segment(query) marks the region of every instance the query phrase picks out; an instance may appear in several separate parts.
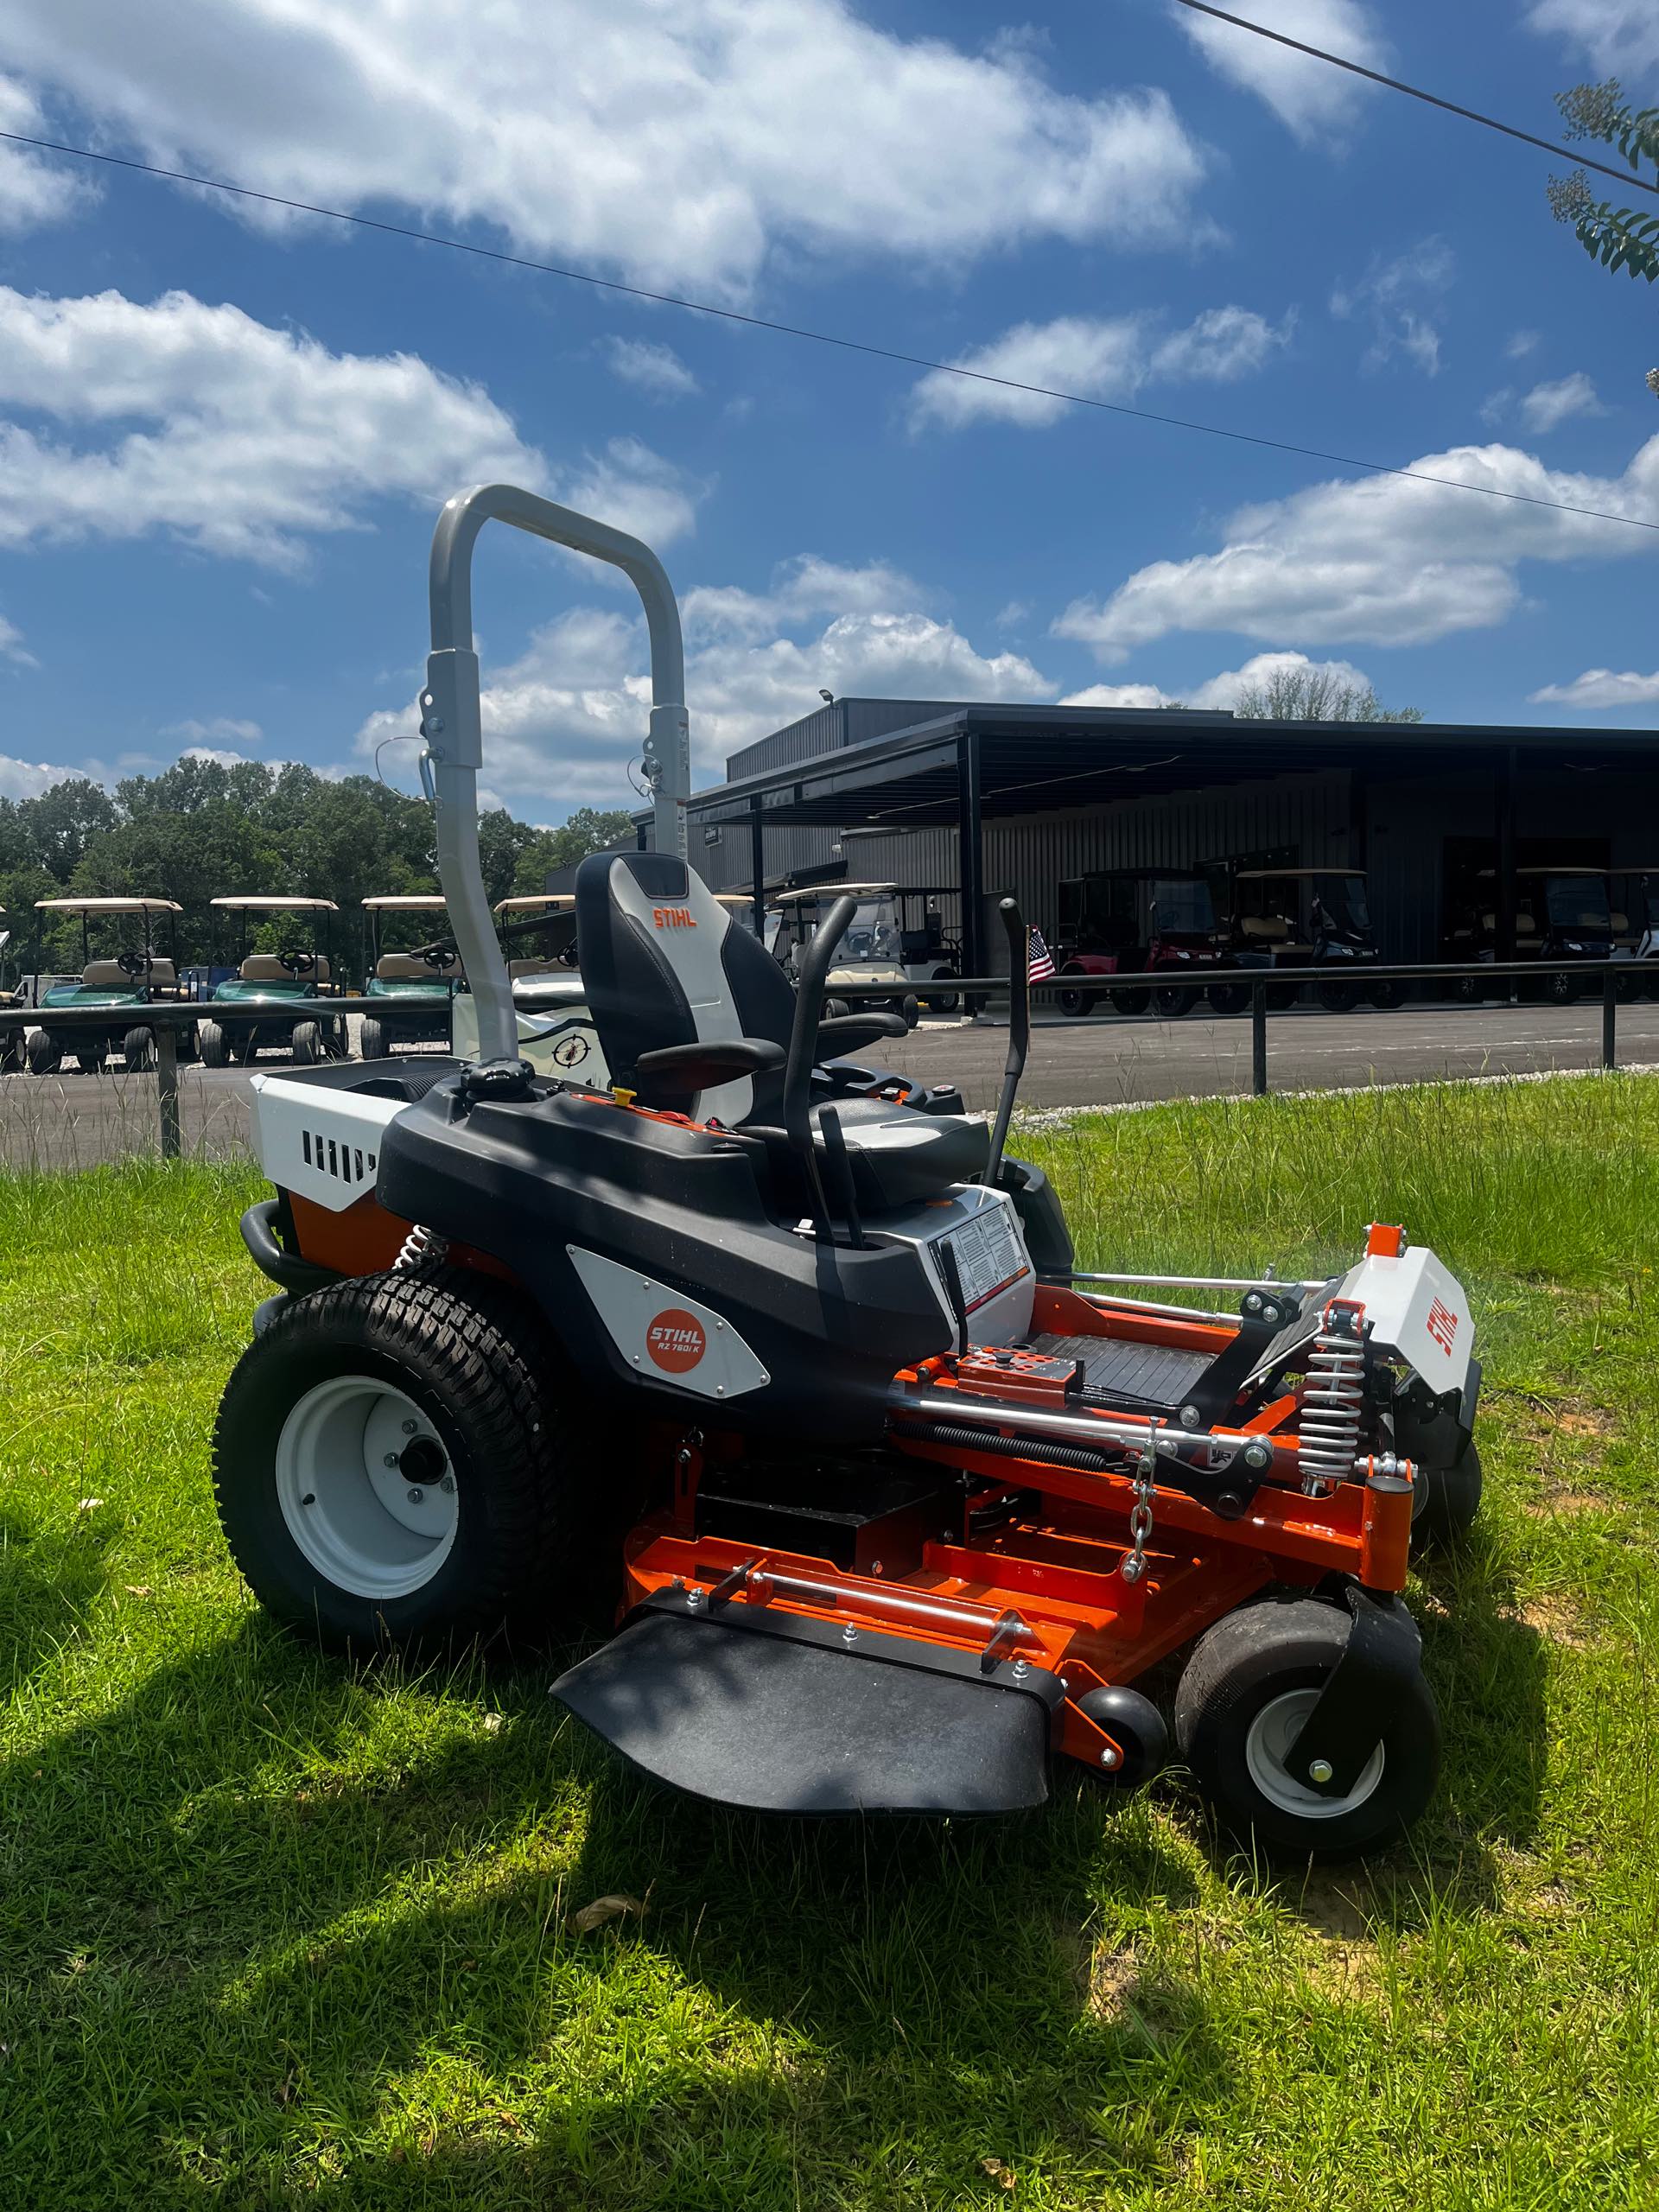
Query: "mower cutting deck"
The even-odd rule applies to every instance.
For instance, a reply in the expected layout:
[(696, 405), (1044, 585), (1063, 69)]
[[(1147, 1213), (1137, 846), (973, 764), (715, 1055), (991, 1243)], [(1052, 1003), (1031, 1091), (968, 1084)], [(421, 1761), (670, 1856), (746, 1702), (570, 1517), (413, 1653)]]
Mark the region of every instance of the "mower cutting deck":
[[(1438, 1730), (1402, 1590), (1413, 1533), (1454, 1534), (1478, 1498), (1467, 1301), (1434, 1256), (1385, 1227), (1331, 1281), (1129, 1281), (1079, 1274), (1054, 1193), (1004, 1147), (1028, 1039), (1023, 920), (1004, 902), (1013, 978), (1009, 1071), (995, 1128), (855, 1055), (903, 1025), (881, 1014), (823, 1020), (824, 982), (851, 905), (838, 904), (810, 947), (797, 990), (674, 852), (606, 854), (583, 863), (575, 888), (584, 991), (611, 1084), (601, 1090), (538, 1075), (518, 1060), (513, 1006), (476, 867), (477, 664), (454, 620), (480, 519), (492, 514), (619, 563), (641, 587), (658, 647), (656, 730), (678, 710), (666, 583), (645, 548), (524, 494), (491, 486), (447, 509), (434, 555), (435, 645), (425, 703), (447, 897), (478, 1012), (479, 1056), (255, 1077), (256, 1138), (278, 1193), (244, 1219), (250, 1251), (280, 1287), (227, 1389), (216, 1437), (216, 1483), (227, 1538), (257, 1593), (298, 1630), (342, 1649), (615, 1630), (553, 1685), (566, 1708), (650, 1776), (721, 1802), (779, 1812), (995, 1813), (1041, 1802), (1058, 1760), (1118, 1785), (1155, 1771), (1168, 1733), (1141, 1679), (1189, 1647), (1173, 1706), (1178, 1749), (1225, 1821), (1293, 1857), (1337, 1856), (1383, 1844), (1422, 1809), (1435, 1779)], [(1138, 1294), (1179, 1287), (1202, 1310)]]

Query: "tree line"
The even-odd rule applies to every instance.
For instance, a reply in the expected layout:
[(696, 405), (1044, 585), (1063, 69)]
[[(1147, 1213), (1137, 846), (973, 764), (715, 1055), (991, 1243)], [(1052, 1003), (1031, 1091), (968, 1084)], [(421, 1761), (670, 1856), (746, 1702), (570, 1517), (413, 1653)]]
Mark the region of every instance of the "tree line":
[[(334, 925), (338, 972), (352, 974), (358, 965), (364, 896), (438, 891), (431, 808), (365, 774), (331, 779), (300, 764), (224, 763), (187, 756), (160, 773), (124, 778), (111, 791), (86, 778), (67, 779), (33, 798), (0, 801), (0, 929), (10, 927), (10, 964), (49, 969), (79, 969), (79, 922), (36, 916), (36, 900), (67, 896), (149, 895), (178, 901), (179, 958), (194, 963), (230, 957), (236, 949), (222, 932), (215, 941), (212, 898), (242, 893), (300, 894), (333, 899), (341, 911)], [(632, 836), (627, 812), (581, 808), (559, 829), (537, 829), (497, 808), (480, 817), (480, 844), (489, 899), (543, 890), (549, 871)], [(280, 950), (296, 940), (293, 924), (269, 923), (250, 949)], [(433, 934), (416, 915), (391, 944)]]

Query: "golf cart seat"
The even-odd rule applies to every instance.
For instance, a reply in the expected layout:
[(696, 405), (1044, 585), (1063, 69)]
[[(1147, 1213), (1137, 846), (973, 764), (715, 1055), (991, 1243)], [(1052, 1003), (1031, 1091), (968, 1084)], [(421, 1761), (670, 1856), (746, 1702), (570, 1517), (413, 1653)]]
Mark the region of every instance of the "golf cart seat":
[[(784, 1065), (795, 1013), (795, 988), (751, 931), (738, 925), (686, 862), (668, 854), (625, 853), (592, 855), (580, 865), (575, 881), (577, 925), (588, 1007), (613, 1080), (634, 1090), (639, 1103), (762, 1137), (778, 1169), (786, 1170), (790, 1148), (781, 1127)], [(860, 1202), (874, 1211), (901, 1206), (976, 1177), (988, 1155), (986, 1130), (959, 1114), (923, 1113), (904, 1103), (838, 1088), (831, 1033), (819, 1033), (832, 1049), (810, 1106), (815, 1129), (823, 1106), (836, 1104)], [(751, 1063), (747, 1071), (692, 1090), (685, 1077), (652, 1063), (665, 1048), (746, 1047)]]
[(442, 981), (457, 963), (456, 955), (448, 953), (435, 964), (423, 957), (405, 952), (382, 953), (375, 965), (374, 974), (376, 980), (399, 982)]
[(105, 989), (130, 988), (137, 980), (113, 958), (88, 961), (80, 973), (79, 982), (84, 988)]

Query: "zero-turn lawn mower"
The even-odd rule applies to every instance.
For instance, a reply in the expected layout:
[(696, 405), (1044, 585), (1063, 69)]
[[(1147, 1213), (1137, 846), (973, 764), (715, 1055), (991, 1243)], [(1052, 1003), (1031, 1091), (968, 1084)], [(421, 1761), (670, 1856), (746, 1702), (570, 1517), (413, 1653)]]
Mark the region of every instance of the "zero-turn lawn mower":
[[(264, 894), (216, 897), (209, 902), (215, 915), (235, 919), (238, 969), (212, 992), (213, 1014), (198, 1021), (197, 1039), (201, 1059), (208, 1068), (251, 1062), (263, 1047), (286, 1046), (298, 1065), (345, 1057), (348, 1041), (345, 1018), (327, 1011), (326, 998), (336, 995), (328, 947), (331, 919), (339, 911), (334, 901), (319, 897)], [(251, 931), (285, 916), (293, 918), (310, 941), (273, 951), (253, 951), (247, 943)]]
[[(1185, 1651), (1173, 1709), (1179, 1753), (1228, 1823), (1293, 1859), (1382, 1846), (1423, 1809), (1437, 1772), (1438, 1723), (1402, 1592), (1414, 1529), (1464, 1526), (1478, 1496), (1471, 1315), (1460, 1287), (1427, 1249), (1374, 1227), (1351, 1267), (1325, 1281), (1208, 1281), (1204, 1311), (1147, 1296), (1173, 1279), (1079, 1274), (1054, 1192), (1004, 1148), (1028, 1037), (1023, 922), (1003, 901), (1013, 969), (1009, 1070), (994, 1125), (859, 1058), (898, 1018), (821, 1014), (849, 905), (828, 914), (794, 987), (676, 853), (689, 783), (677, 612), (660, 565), (639, 542), (509, 486), (484, 486), (444, 509), (433, 550), (434, 645), (423, 700), (443, 881), (476, 1003), (479, 1056), (254, 1076), (257, 1143), (278, 1193), (244, 1217), (250, 1251), (278, 1287), (226, 1389), (214, 1439), (217, 1497), (229, 1545), (255, 1592), (296, 1631), (345, 1650), (614, 1630), (553, 1686), (566, 1707), (652, 1777), (725, 1803), (785, 1812), (1001, 1813), (1040, 1802), (1062, 1762), (1120, 1786), (1154, 1771), (1167, 1748), (1161, 1711), (1136, 1683)], [(576, 878), (582, 982), (612, 1080), (604, 1089), (537, 1076), (518, 1058), (512, 997), (477, 863), (479, 695), (467, 583), (473, 542), (492, 517), (622, 566), (641, 591), (652, 632), (658, 851), (595, 855)]]

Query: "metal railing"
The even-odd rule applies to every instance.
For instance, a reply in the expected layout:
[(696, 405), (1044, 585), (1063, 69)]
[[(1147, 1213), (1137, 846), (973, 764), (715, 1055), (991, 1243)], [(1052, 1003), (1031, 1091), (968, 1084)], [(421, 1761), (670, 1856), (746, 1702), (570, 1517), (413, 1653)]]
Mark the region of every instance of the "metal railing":
[[(1269, 1005), (1269, 995), (1339, 982), (1364, 991), (1379, 983), (1430, 985), (1468, 978), (1505, 982), (1494, 999), (1513, 1000), (1516, 984), (1558, 974), (1600, 978), (1600, 1067), (1617, 1067), (1618, 983), (1637, 980), (1649, 966), (1659, 985), (1659, 963), (1608, 958), (1564, 963), (1547, 960), (1416, 964), (1370, 963), (1334, 973), (1331, 965), (1292, 969), (1209, 969), (1188, 975), (1164, 969), (1107, 976), (1065, 975), (1031, 984), (1035, 997), (1057, 997), (1061, 992), (1109, 1000), (1113, 993), (1175, 990), (1202, 995), (1217, 983), (1249, 989), (1250, 1003), (1236, 1014), (1217, 1010), (1217, 1020), (1248, 1020), (1251, 1027), (1251, 1096), (1268, 1092), (1268, 1025), (1271, 1015), (1292, 1010)], [(162, 1158), (178, 1159), (181, 1151), (178, 1084), (178, 1034), (203, 1019), (218, 1019), (211, 1001), (161, 1001), (131, 1008), (130, 1027), (151, 1030), (155, 1038), (159, 1135)], [(1009, 978), (1006, 976), (950, 979), (946, 990), (918, 984), (858, 984), (850, 993), (859, 1002), (951, 995), (965, 1005), (1007, 995)], [(0, 1009), (0, 1041), (11, 1031), (47, 1027), (67, 1036), (78, 1029), (108, 1034), (115, 1026), (111, 1008)], [(387, 1015), (386, 1000), (339, 997), (316, 1001), (319, 1016)], [(1371, 1008), (1379, 1014), (1399, 1013), (1396, 1007)], [(1119, 1014), (1123, 1023), (1145, 1018)]]

